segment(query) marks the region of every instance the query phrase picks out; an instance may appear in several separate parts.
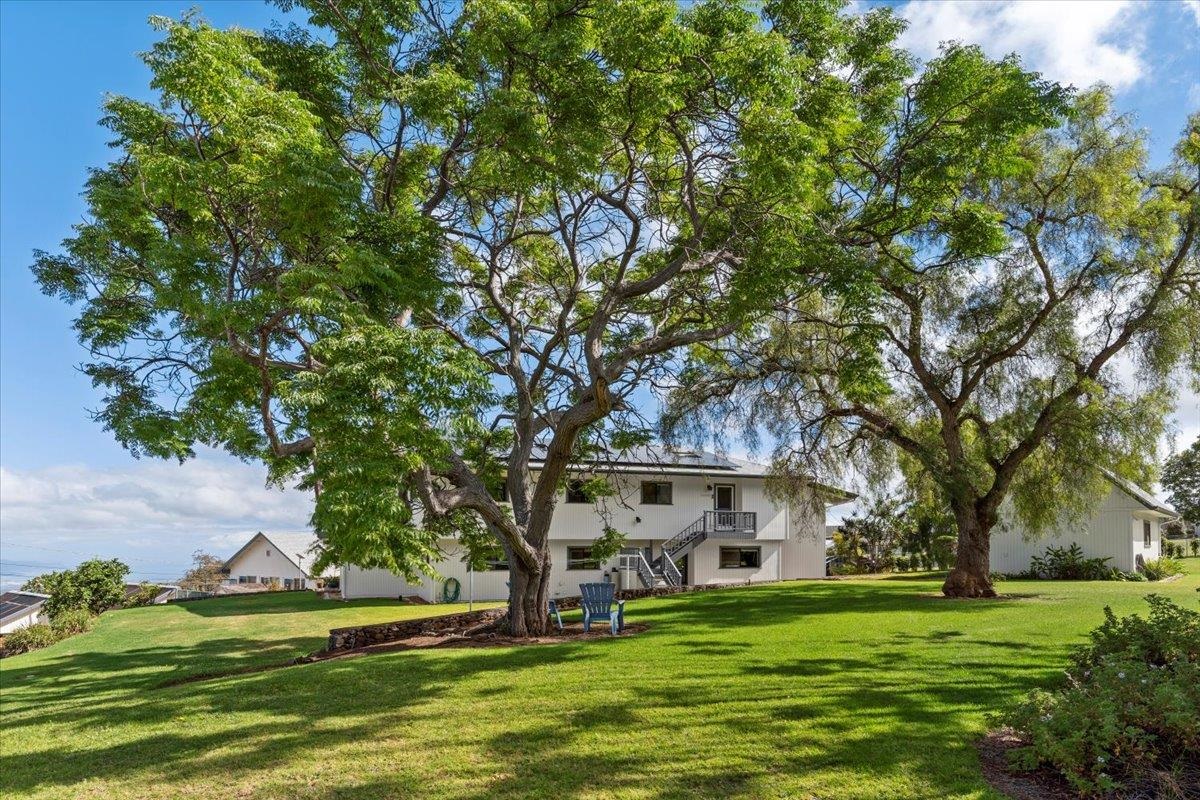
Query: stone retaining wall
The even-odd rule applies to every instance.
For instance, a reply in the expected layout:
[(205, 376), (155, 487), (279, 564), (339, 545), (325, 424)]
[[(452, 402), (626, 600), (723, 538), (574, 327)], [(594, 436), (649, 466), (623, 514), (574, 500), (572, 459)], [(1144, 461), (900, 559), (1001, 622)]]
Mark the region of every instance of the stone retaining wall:
[[(476, 611), (330, 630), (326, 650), (330, 652), (354, 649), (424, 635), (438, 635), (469, 628), (500, 619), (508, 610), (502, 607)], [(753, 584), (739, 583), (675, 587), (659, 587), (625, 590), (616, 593), (618, 598), (625, 600), (762, 584), (768, 582), (757, 582)], [(580, 606), (581, 597), (562, 597), (556, 600), (557, 607), (562, 611), (576, 609)]]

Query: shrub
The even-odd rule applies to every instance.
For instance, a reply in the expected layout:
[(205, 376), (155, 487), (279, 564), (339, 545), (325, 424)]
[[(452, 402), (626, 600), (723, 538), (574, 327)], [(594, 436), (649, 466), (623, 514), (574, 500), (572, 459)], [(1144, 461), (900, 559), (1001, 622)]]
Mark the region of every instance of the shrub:
[(1029, 573), (1029, 577), (1055, 580), (1112, 580), (1119, 579), (1120, 572), (1108, 564), (1109, 558), (1085, 558), (1078, 543), (1072, 543), (1069, 548), (1048, 547), (1042, 556), (1036, 556), (1032, 559)]
[(1163, 540), (1162, 547), (1163, 555), (1169, 558), (1176, 558), (1181, 555), (1179, 547), (1175, 543), (1168, 540)]
[(1200, 539), (1192, 539), (1189, 543), (1189, 548), (1190, 552), (1193, 557), (1200, 556)]
[(1177, 561), (1171, 558), (1165, 556), (1156, 560), (1148, 561), (1143, 563), (1142, 571), (1148, 580), (1157, 581), (1171, 576), (1180, 574), (1184, 571), (1182, 565)]
[(60, 637), (50, 625), (43, 623), (37, 623), (14, 631), (5, 635), (4, 640), (5, 655), (12, 655), (46, 647), (58, 641)]
[(910, 562), (908, 558), (903, 556), (895, 558), (895, 567), (898, 572), (906, 572), (909, 570)]
[(142, 581), (137, 591), (126, 597), (123, 603), (123, 607), (130, 608), (150, 605), (160, 592), (160, 587)]
[(94, 616), (86, 609), (71, 609), (62, 612), (52, 619), (50, 625), (59, 639), (88, 631), (94, 626)]
[(1099, 795), (1125, 788), (1150, 797), (1194, 797), (1200, 790), (1200, 780), (1190, 767), (1200, 755), (1200, 614), (1151, 594), (1149, 619), (1134, 615), (1118, 618), (1106, 607), (1104, 623), (1091, 633), (1091, 642), (1073, 653), (1065, 687), (1053, 692), (1037, 691), (1002, 718), (1024, 742), (1011, 753), (1013, 767), (1027, 771), (1047, 764), (1058, 770), (1083, 795)]

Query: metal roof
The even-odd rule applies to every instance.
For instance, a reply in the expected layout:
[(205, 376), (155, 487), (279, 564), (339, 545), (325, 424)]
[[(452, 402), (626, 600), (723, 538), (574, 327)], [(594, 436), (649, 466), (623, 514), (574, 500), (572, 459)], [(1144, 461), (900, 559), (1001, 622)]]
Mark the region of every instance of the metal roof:
[(5, 624), (13, 620), (22, 618), (36, 612), (45, 602), (49, 595), (31, 592), (17, 591), (11, 591), (0, 594), (0, 624)]
[(1105, 477), (1112, 483), (1148, 509), (1174, 518), (1179, 516), (1178, 512), (1161, 502), (1151, 494), (1135, 484), (1107, 470), (1104, 470)]

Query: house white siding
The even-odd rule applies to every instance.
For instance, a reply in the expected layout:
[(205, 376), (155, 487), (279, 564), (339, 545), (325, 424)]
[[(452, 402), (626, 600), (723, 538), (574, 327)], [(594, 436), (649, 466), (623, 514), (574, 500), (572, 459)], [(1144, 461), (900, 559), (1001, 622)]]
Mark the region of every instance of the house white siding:
[(254, 540), (242, 551), (227, 563), (228, 580), (233, 583), (243, 582), (242, 578), (253, 578), (250, 583), (267, 583), (271, 579), (277, 579), (281, 584), (286, 580), (302, 580), (308, 586), (308, 576), (292, 561), (296, 554), (286, 554), (279, 551), (278, 547), (265, 537), (257, 536)]
[(39, 623), (48, 622), (48, 617), (43, 613), (41, 605), (21, 616), (7, 621), (0, 628), (0, 635), (7, 634), (26, 627)]
[[(593, 503), (572, 503), (560, 494), (550, 532), (551, 596), (579, 595), (579, 583), (625, 580), (616, 570), (620, 558), (612, 557), (597, 569), (568, 569), (568, 548), (589, 546), (608, 524), (626, 534), (625, 547), (643, 549), (651, 560), (662, 554), (661, 545), (714, 509), (714, 487), (719, 484), (733, 485), (735, 511), (756, 513), (754, 538), (723, 538), (713, 534), (687, 555), (685, 580), (692, 584), (740, 583), (825, 576), (824, 541), (825, 507), (822, 502), (777, 503), (767, 495), (764, 478), (733, 474), (678, 475), (651, 469), (647, 472), (611, 475), (614, 494), (602, 501), (603, 517)], [(461, 584), (460, 601), (469, 598), (469, 577), (456, 542), (444, 539), (441, 547), (448, 557), (435, 566), (443, 580), (425, 579), (413, 585), (385, 570), (369, 570), (347, 565), (342, 569), (341, 588), (343, 598), (418, 596), (430, 602), (442, 601), (444, 579), (454, 578)], [(474, 599), (507, 599), (507, 570), (474, 573)], [(720, 567), (721, 547), (760, 548), (757, 567)], [(642, 504), (642, 481), (671, 483), (670, 504)]]
[[(1091, 517), (1074, 525), (1065, 523), (1041, 538), (1029, 539), (1022, 527), (1011, 521), (1004, 527), (997, 526), (992, 536), (990, 564), (992, 571), (1013, 574), (1028, 571), (1033, 557), (1042, 555), (1048, 547), (1067, 547), (1076, 542), (1087, 558), (1109, 558), (1112, 566), (1125, 571), (1136, 570), (1138, 555), (1145, 560), (1158, 559), (1161, 548), (1161, 526), (1164, 514), (1146, 508), (1144, 504), (1114, 485)], [(1150, 524), (1151, 539), (1149, 548), (1144, 545), (1143, 522)]]

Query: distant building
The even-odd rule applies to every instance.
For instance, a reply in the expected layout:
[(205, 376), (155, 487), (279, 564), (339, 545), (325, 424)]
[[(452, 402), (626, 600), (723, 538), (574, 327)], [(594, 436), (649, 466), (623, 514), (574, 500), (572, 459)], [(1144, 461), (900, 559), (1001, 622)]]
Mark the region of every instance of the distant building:
[[(283, 589), (292, 590), (315, 588), (316, 580), (325, 575), (312, 575), (311, 568), (317, 556), (318, 537), (311, 533), (275, 533), (267, 534), (259, 532), (224, 563), (223, 570), (227, 575), (226, 584), (248, 589), (269, 585), (276, 581)], [(331, 570), (329, 575), (335, 575), (337, 571)]]
[(1023, 528), (1014, 524), (993, 532), (990, 551), (990, 566), (993, 572), (1015, 574), (1028, 571), (1033, 557), (1042, 555), (1048, 547), (1068, 547), (1077, 543), (1086, 558), (1108, 558), (1111, 566), (1126, 572), (1136, 571), (1142, 561), (1157, 560), (1161, 555), (1162, 524), (1179, 516), (1176, 512), (1136, 485), (1110, 474), (1111, 489), (1096, 512), (1080, 525), (1063, 525), (1040, 538), (1028, 539)]
[(47, 621), (43, 606), (50, 595), (23, 591), (10, 591), (0, 594), (0, 634), (6, 634), (37, 623)]

